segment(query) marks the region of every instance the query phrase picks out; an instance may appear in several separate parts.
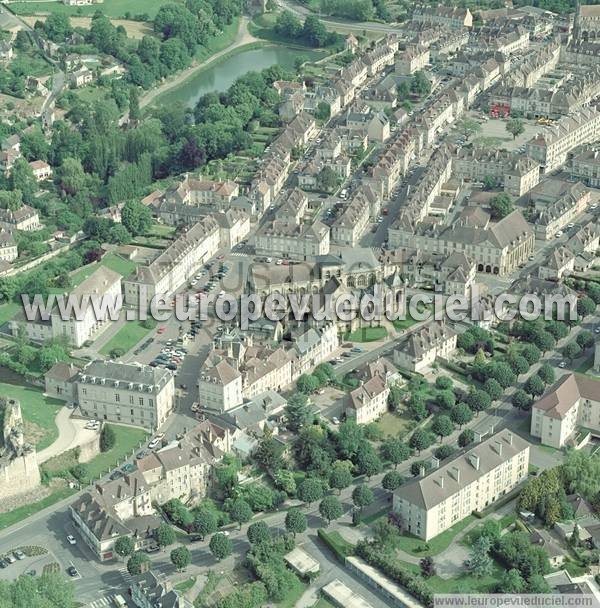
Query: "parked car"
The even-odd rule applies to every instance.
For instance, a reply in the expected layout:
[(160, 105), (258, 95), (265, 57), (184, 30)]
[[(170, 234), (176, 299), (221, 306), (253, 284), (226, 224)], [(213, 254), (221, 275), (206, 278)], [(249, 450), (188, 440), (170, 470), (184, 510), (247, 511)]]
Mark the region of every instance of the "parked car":
[(124, 473), (131, 473), (135, 471), (136, 470), (136, 466), (134, 464), (130, 463), (127, 463), (121, 467), (121, 471)]
[(20, 550), (16, 549), (13, 553), (17, 560), (21, 560), (25, 559), (26, 556), (24, 552)]
[(68, 543), (72, 545), (75, 545), (77, 541), (76, 540), (74, 536), (70, 535), (68, 535), (67, 538)]
[(16, 558), (11, 554), (9, 554), (5, 556), (5, 560), (10, 564), (12, 564), (16, 562)]
[(143, 458), (149, 454), (149, 451), (146, 449), (142, 449), (136, 454), (136, 458), (138, 459), (142, 459)]
[(67, 572), (71, 577), (75, 577), (79, 576), (79, 574), (77, 570), (74, 566), (70, 566), (67, 568)]
[(123, 477), (123, 473), (119, 470), (114, 470), (109, 477), (113, 481)]
[(151, 544), (145, 549), (146, 553), (152, 553), (157, 552), (161, 549), (160, 548), (158, 544)]
[(148, 447), (151, 451), (152, 450), (157, 447), (160, 443), (161, 442), (161, 438), (157, 437), (155, 437), (149, 442)]
[(7, 563), (4, 559), (0, 559), (0, 569), (3, 569), (7, 567), (8, 565), (8, 561)]

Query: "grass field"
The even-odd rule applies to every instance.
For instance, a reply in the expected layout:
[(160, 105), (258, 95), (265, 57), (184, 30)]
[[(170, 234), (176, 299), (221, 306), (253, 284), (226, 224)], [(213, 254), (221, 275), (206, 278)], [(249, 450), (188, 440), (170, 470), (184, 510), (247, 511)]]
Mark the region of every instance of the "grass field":
[(232, 44), (236, 37), (239, 27), (239, 17), (234, 17), (231, 24), (225, 26), (222, 33), (217, 36), (210, 38), (206, 47), (200, 46), (195, 56), (198, 61), (203, 61), (215, 54), (221, 51)]
[(126, 353), (147, 335), (152, 330), (143, 327), (139, 321), (127, 321), (123, 326), (100, 350), (101, 354), (107, 355), (114, 349), (121, 349)]
[(100, 4), (94, 4), (86, 6), (66, 6), (61, 1), (53, 2), (16, 2), (10, 4), (11, 10), (17, 14), (24, 15), (51, 13), (63, 14), (73, 16), (90, 16), (99, 11), (110, 17), (118, 18), (126, 16), (126, 12), (132, 15), (147, 14), (151, 19), (155, 16), (159, 8), (164, 4), (169, 3), (170, 0), (105, 0)]
[(131, 456), (132, 452), (137, 449), (141, 442), (148, 438), (148, 433), (142, 429), (122, 425), (110, 424), (115, 432), (116, 438), (115, 446), (110, 450), (100, 454), (87, 463), (87, 466), (91, 480), (101, 477), (102, 475), (116, 466), (126, 458)]
[(174, 588), (182, 594), (184, 594), (192, 588), (197, 578), (193, 576), (175, 585), (174, 584)]
[(25, 428), (25, 438), (34, 444), (39, 451), (51, 445), (58, 436), (58, 430), (55, 424), (54, 420), (59, 410), (64, 404), (57, 400), (45, 397), (40, 389), (33, 387), (27, 387), (4, 383), (0, 383), (0, 396), (15, 399), (20, 402), (24, 422), (36, 425), (31, 429)]
[(20, 522), (43, 509), (49, 507), (66, 498), (74, 494), (77, 491), (67, 487), (53, 493), (40, 501), (30, 504), (25, 505), (6, 513), (0, 514), (0, 529), (3, 529), (16, 523)]
[(312, 608), (335, 608), (334, 604), (333, 604), (323, 597), (319, 599), (317, 603), (312, 606)]
[(415, 426), (415, 420), (409, 419), (406, 415), (402, 416), (395, 413), (388, 412), (381, 417), (376, 423), (376, 424), (386, 436), (387, 435), (397, 437), (402, 437), (412, 430)]
[(91, 264), (82, 268), (71, 275), (73, 287), (77, 286), (91, 275), (100, 265), (109, 268), (125, 277), (132, 273), (136, 266), (134, 263), (113, 253), (107, 253), (98, 264)]
[[(426, 543), (418, 537), (407, 534), (403, 534), (399, 540), (398, 547), (402, 550), (418, 557), (433, 556), (447, 549), (456, 536), (475, 520), (474, 515), (470, 515)], [(427, 543), (428, 549), (421, 550)]]
[(22, 309), (22, 305), (13, 301), (0, 305), (0, 325), (5, 323), (12, 319), (19, 310)]
[(368, 342), (381, 340), (387, 336), (387, 331), (385, 327), (378, 326), (380, 327), (368, 327), (356, 330), (345, 335), (344, 340), (355, 342)]

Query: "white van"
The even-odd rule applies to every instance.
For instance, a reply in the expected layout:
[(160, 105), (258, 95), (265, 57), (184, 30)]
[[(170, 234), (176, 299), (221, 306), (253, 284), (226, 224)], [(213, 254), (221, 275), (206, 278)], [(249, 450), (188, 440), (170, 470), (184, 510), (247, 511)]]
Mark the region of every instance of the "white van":
[(128, 605), (122, 595), (118, 594), (119, 595), (114, 596), (113, 601), (114, 606), (118, 608), (127, 608)]

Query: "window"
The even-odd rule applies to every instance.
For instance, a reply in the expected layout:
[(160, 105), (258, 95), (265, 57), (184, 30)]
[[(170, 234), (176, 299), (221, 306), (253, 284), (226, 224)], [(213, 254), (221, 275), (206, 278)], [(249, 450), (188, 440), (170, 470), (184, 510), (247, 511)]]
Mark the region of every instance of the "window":
[(119, 394), (115, 394), (115, 402), (119, 403), (120, 401), (120, 396)]

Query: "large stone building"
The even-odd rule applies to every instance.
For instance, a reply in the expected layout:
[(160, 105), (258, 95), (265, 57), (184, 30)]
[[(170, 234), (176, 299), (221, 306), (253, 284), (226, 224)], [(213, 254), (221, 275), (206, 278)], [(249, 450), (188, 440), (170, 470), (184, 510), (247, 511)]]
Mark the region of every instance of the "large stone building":
[(410, 334), (393, 352), (393, 361), (395, 365), (413, 372), (421, 372), (432, 365), (438, 357), (447, 358), (456, 349), (457, 333), (445, 321), (432, 321)]
[(104, 561), (115, 558), (114, 544), (120, 536), (132, 537), (137, 551), (155, 543), (154, 532), (162, 521), (155, 508), (155, 504), (162, 505), (174, 497), (186, 503), (204, 497), (210, 481), (210, 470), (214, 459), (200, 446), (186, 443), (171, 444), (136, 461), (137, 470), (117, 480), (100, 482), (77, 498), (70, 506), (71, 517), (82, 538), (97, 559)]
[(453, 163), (453, 174), (455, 178), (481, 181), (487, 178), (494, 178), (503, 186), (505, 191), (512, 196), (519, 197), (526, 193), (539, 183), (539, 164), (531, 159), (515, 153), (511, 153), (504, 150), (490, 150), (477, 147), (473, 148), (461, 148), (457, 150)]
[(394, 492), (393, 509), (402, 520), (403, 529), (427, 542), (476, 511), (480, 511), (500, 498), (528, 477), (530, 443), (506, 429), (489, 437), (421, 477), (404, 484)]
[(571, 160), (571, 176), (582, 181), (587, 185), (596, 188), (600, 187), (600, 150), (590, 146), (585, 148), (577, 154), (575, 154)]
[(576, 40), (591, 41), (600, 41), (600, 7), (597, 5), (581, 5), (577, 2), (573, 31), (573, 36)]
[(153, 431), (161, 425), (174, 408), (174, 378), (169, 370), (134, 364), (95, 360), (90, 362), (82, 370), (63, 364), (57, 364), (46, 373), (46, 390), (50, 396), (74, 404), (80, 411), (83, 416), (102, 421), (115, 422), (137, 426)]
[(138, 265), (134, 274), (124, 280), (125, 303), (143, 309), (147, 309), (154, 297), (167, 298), (194, 276), (195, 272), (201, 266), (217, 252), (220, 242), (220, 231), (218, 222), (212, 218), (206, 217), (194, 225), (176, 240), (153, 261), (149, 265)]
[(415, 8), (412, 17), (412, 21), (421, 24), (436, 26), (442, 26), (454, 29), (459, 29), (465, 27), (472, 27), (473, 23), (473, 16), (469, 9), (450, 6), (437, 5), (439, 6), (422, 6)]
[(542, 444), (557, 448), (561, 448), (570, 443), (579, 427), (585, 427), (596, 434), (600, 434), (600, 381), (587, 375), (570, 373), (565, 375), (548, 390), (546, 394), (533, 405), (530, 431), (532, 436), (539, 438)]
[(600, 135), (600, 112), (594, 107), (584, 107), (571, 115), (563, 118), (554, 125), (548, 127), (526, 143), (526, 152), (528, 156), (539, 162), (545, 173), (549, 173), (566, 162), (568, 154), (578, 146), (596, 141)]
[(80, 349), (86, 342), (96, 339), (113, 321), (118, 319), (122, 305), (121, 284), (121, 275), (105, 266), (98, 266), (94, 272), (67, 295), (74, 302), (74, 306), (81, 306), (80, 314), (75, 314), (75, 307), (68, 317), (62, 314), (58, 303), (54, 308), (48, 319), (39, 317), (35, 320), (26, 320), (23, 314), (19, 313), (8, 323), (14, 336), (22, 327), (30, 340), (40, 343), (55, 338), (63, 339), (69, 344)]

